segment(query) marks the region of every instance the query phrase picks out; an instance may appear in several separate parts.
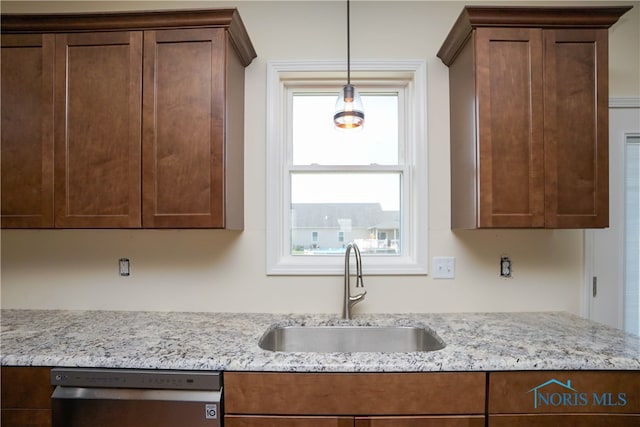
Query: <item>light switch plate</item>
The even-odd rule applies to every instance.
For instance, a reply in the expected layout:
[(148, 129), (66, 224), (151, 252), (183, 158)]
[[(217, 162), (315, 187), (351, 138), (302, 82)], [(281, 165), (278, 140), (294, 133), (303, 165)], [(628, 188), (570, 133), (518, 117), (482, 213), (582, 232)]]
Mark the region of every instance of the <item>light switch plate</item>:
[(433, 279), (451, 279), (455, 278), (455, 257), (433, 257)]

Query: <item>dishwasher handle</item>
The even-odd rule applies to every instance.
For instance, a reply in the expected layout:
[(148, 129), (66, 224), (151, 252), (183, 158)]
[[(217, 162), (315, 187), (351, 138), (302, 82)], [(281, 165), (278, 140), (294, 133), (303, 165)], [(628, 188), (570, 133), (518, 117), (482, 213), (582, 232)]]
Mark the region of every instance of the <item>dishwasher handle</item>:
[(52, 395), (52, 399), (65, 399), (120, 400), (151, 400), (181, 402), (203, 402), (220, 403), (222, 396), (222, 390), (218, 391), (178, 390), (142, 389), (116, 388), (82, 387), (75, 387), (57, 386)]

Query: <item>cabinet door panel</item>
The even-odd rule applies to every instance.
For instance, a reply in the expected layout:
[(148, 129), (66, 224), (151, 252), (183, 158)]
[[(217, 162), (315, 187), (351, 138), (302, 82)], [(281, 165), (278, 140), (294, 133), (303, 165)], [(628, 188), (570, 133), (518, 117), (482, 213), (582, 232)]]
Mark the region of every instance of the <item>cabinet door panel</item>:
[(555, 427), (559, 426), (582, 427), (635, 427), (640, 425), (640, 415), (613, 415), (591, 414), (572, 415), (566, 414), (562, 415), (558, 414), (548, 415), (520, 415), (498, 416), (490, 416), (488, 426), (491, 427), (511, 427), (515, 426), (522, 427)]
[(545, 86), (545, 111), (546, 189), (547, 196), (546, 205), (547, 227), (572, 228), (608, 227), (608, 74), (607, 29), (594, 30), (544, 30), (545, 56), (544, 82)]
[(145, 227), (220, 227), (224, 225), (223, 209), (224, 197), (224, 131), (226, 35), (224, 29), (196, 29), (188, 30), (145, 31), (144, 95), (143, 168), (143, 222)]
[(479, 152), (479, 221), (480, 227), (544, 227), (544, 164), (542, 122), (543, 117), (542, 90), (542, 41), (540, 29), (479, 28), (476, 32), (477, 85)]
[(53, 228), (53, 129), (54, 35), (35, 35), (2, 35), (1, 64), (1, 179), (1, 190), (2, 228)]
[(271, 427), (275, 426), (282, 427), (354, 427), (354, 417), (317, 417), (293, 416), (289, 417), (273, 416), (247, 416), (225, 415), (225, 427)]
[(56, 227), (84, 228), (139, 227), (141, 222), (140, 179), (142, 45), (141, 32), (115, 32), (111, 33), (93, 33), (61, 34), (56, 36), (56, 100), (55, 163), (55, 185)]
[(370, 417), (356, 418), (355, 427), (485, 427), (485, 416), (414, 416), (412, 417)]

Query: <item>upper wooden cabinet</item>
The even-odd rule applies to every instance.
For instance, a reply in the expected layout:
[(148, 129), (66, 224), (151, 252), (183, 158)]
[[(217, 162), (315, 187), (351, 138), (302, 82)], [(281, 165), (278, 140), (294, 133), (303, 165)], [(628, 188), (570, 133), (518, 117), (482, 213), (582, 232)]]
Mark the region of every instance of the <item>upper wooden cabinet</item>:
[(596, 228), (608, 226), (608, 28), (631, 7), (550, 8), (485, 7), (466, 6), (437, 54), (449, 68), (451, 141), (451, 228)]
[(236, 9), (137, 13), (58, 15), (2, 15), (2, 227), (21, 228), (243, 228), (244, 76), (244, 68), (257, 56)]

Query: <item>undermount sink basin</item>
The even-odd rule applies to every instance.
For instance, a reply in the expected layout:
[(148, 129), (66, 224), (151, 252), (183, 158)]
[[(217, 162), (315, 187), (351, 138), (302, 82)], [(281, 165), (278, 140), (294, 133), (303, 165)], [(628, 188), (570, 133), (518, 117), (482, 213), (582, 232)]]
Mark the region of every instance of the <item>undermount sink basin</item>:
[(270, 329), (259, 339), (259, 346), (265, 350), (280, 352), (425, 352), (443, 349), (446, 345), (435, 333), (423, 327), (407, 326), (278, 326)]

